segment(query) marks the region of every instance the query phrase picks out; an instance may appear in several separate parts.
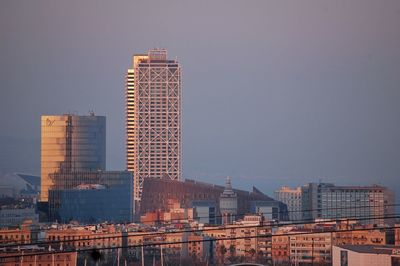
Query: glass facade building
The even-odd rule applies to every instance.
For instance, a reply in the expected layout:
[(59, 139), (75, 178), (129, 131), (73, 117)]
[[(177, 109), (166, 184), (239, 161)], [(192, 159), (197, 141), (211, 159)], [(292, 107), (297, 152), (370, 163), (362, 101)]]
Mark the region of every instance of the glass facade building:
[(95, 116), (93, 115), (85, 116), (68, 115), (50, 116), (46, 115), (41, 117), (41, 188), (40, 199), (43, 203), (48, 201), (48, 193), (49, 189), (53, 189), (60, 188), (58, 183), (64, 181), (61, 179), (56, 179), (58, 173), (69, 173), (81, 171), (92, 171), (105, 170), (106, 166), (106, 118), (103, 116)]
[[(126, 199), (127, 196), (129, 199), (129, 204), (125, 203), (119, 207), (115, 204), (114, 208), (119, 208), (123, 209), (130, 208), (132, 215), (134, 211), (133, 202), (133, 197), (132, 174), (128, 171), (78, 171), (65, 173), (63, 172), (50, 175), (58, 181), (58, 185), (49, 190), (49, 205), (48, 203), (49, 217), (49, 221), (60, 221), (62, 217), (60, 215), (60, 208), (63, 206), (69, 210), (68, 219), (75, 217), (73, 214), (71, 217), (72, 210), (65, 207), (66, 202), (76, 202), (86, 203), (89, 201), (93, 203), (97, 201), (99, 205), (104, 204), (104, 199), (109, 205), (104, 206), (110, 206), (115, 202), (119, 202), (119, 197)], [(83, 187), (88, 186), (92, 188), (93, 185), (105, 186), (107, 189), (112, 188), (112, 191), (101, 191), (97, 193), (91, 194), (84, 191), (76, 192), (78, 190), (83, 190)], [(64, 195), (75, 195), (80, 196), (80, 201), (73, 201), (70, 197)], [(81, 216), (81, 210), (77, 210), (76, 217), (83, 217)], [(124, 194), (115, 194), (116, 188), (121, 188), (117, 191)], [(97, 196), (92, 199), (91, 196)], [(102, 198), (96, 198), (102, 196)]]
[(74, 187), (60, 190), (57, 189), (49, 191), (49, 197), (50, 219), (53, 221), (58, 221), (66, 224), (72, 220), (82, 223), (98, 223), (102, 222), (127, 223), (132, 221), (133, 215), (133, 195), (132, 176), (130, 172), (126, 171), (101, 171), (97, 172), (75, 173), (63, 177), (73, 182), (68, 185), (79, 184)]

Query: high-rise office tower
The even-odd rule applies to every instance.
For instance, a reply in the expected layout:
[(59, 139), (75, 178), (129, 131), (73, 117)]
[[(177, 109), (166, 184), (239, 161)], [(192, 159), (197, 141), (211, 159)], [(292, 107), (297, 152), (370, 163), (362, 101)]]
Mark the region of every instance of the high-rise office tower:
[(144, 179), (149, 177), (179, 180), (181, 176), (181, 68), (177, 60), (167, 59), (167, 51), (163, 49), (154, 49), (145, 54), (133, 56), (132, 67), (127, 71), (126, 82), (126, 112), (127, 156), (127, 169), (134, 174), (134, 199), (140, 201), (142, 188)]
[(68, 115), (50, 116), (41, 116), (41, 188), (40, 199), (43, 203), (48, 201), (48, 190), (60, 188), (60, 183), (64, 182), (62, 174), (69, 174), (81, 171), (92, 171), (105, 170), (106, 166), (106, 118), (103, 116), (95, 116), (93, 115), (85, 116)]

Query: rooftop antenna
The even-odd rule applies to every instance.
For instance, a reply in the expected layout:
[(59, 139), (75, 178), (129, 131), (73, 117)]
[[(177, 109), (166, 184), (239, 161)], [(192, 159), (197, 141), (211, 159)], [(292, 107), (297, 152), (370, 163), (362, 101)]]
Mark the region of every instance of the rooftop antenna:
[(93, 110), (89, 110), (89, 115), (91, 116), (95, 116), (95, 114)]

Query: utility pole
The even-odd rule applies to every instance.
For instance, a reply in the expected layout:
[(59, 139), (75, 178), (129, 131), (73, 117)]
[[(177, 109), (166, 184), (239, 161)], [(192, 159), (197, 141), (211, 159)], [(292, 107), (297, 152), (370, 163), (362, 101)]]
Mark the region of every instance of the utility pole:
[(142, 244), (142, 253), (141, 251), (142, 255), (142, 266), (145, 266), (144, 261), (144, 247)]
[(120, 266), (120, 256), (119, 247), (117, 250), (117, 265)]
[(311, 266), (314, 266), (314, 239), (312, 236), (312, 251), (311, 262)]
[(329, 233), (331, 234), (331, 244), (330, 249), (331, 263), (333, 263), (333, 232)]
[(161, 266), (164, 266), (163, 259), (163, 245), (160, 245), (161, 250), (160, 254), (161, 252)]

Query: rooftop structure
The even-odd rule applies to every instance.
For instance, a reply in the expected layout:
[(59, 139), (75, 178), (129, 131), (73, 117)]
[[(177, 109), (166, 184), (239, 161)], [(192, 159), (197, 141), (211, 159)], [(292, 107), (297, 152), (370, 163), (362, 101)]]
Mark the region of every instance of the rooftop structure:
[(220, 211), (223, 218), (222, 220), (223, 224), (229, 224), (233, 222), (235, 219), (236, 214), (237, 216), (238, 206), (238, 199), (237, 194), (233, 191), (230, 177), (227, 177), (225, 187), (223, 193), (221, 193), (219, 201), (220, 207)]

